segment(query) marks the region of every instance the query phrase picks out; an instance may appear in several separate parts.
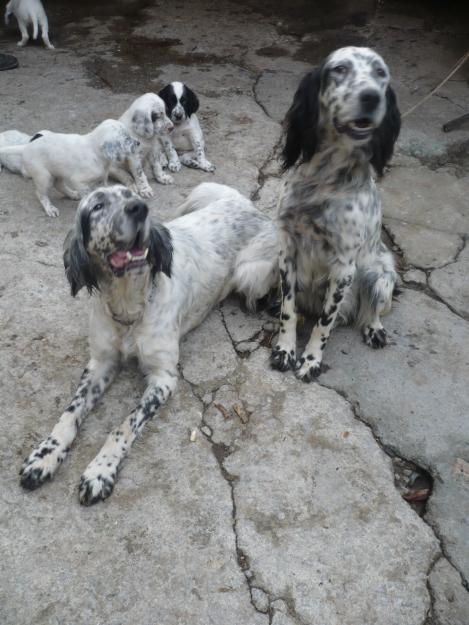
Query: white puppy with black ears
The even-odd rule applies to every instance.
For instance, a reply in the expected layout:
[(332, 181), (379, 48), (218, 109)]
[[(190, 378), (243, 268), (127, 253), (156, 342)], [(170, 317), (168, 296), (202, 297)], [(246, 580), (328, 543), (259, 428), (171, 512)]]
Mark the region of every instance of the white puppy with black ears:
[(173, 123), (175, 127), (171, 137), (161, 137), (161, 142), (163, 147), (162, 164), (171, 171), (175, 172), (180, 170), (182, 164), (188, 167), (200, 169), (207, 172), (214, 172), (216, 167), (205, 158), (205, 147), (203, 135), (196, 113), (199, 108), (199, 101), (196, 95), (188, 86), (181, 82), (172, 82), (162, 89), (158, 95), (165, 101), (167, 115)]
[(32, 26), (33, 32), (32, 36), (34, 40), (38, 37), (40, 26), (41, 32), (41, 37), (45, 45), (49, 49), (55, 49), (49, 40), (48, 31), (48, 19), (43, 6), (40, 0), (10, 0), (6, 6), (5, 15), (5, 23), (8, 24), (10, 16), (13, 15), (16, 17), (21, 34), (21, 40), (16, 44), (20, 47), (25, 46), (29, 40), (28, 27)]

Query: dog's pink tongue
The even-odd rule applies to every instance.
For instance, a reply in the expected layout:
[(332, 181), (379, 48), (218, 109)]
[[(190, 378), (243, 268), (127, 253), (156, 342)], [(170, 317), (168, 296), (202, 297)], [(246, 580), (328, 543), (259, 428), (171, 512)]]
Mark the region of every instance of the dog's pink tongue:
[(127, 251), (117, 251), (111, 255), (109, 260), (113, 267), (117, 268), (121, 268), (125, 266), (127, 264), (128, 260), (127, 255)]

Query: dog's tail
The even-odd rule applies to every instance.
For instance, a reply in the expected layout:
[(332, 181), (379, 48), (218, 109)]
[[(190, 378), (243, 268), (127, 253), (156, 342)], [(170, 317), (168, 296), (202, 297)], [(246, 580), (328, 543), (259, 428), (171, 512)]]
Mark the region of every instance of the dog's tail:
[(23, 152), (27, 144), (21, 144), (19, 145), (15, 145), (3, 147), (0, 147), (0, 156), (7, 155), (21, 155)]
[(229, 186), (211, 182), (204, 182), (195, 187), (183, 203), (177, 207), (174, 214), (174, 218), (199, 210), (218, 200), (223, 199), (232, 198), (232, 199), (241, 197), (245, 202), (245, 198), (236, 190)]
[(253, 309), (257, 301), (267, 295), (271, 289), (277, 285), (279, 280), (279, 268), (278, 264), (279, 242), (275, 225), (270, 220), (266, 219), (262, 229), (238, 255), (234, 273), (235, 290), (245, 295), (248, 309)]
[(12, 15), (11, 4), (11, 2), (9, 2), (6, 6), (5, 8), (5, 12), (4, 19), (6, 25), (10, 24), (9, 23), (10, 16)]

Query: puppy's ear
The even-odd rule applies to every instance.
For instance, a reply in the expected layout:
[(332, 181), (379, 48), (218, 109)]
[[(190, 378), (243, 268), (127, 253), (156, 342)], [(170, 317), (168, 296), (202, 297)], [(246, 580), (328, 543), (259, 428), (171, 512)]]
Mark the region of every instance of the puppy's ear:
[(190, 89), (186, 85), (185, 90), (185, 94), (186, 101), (184, 105), (185, 112), (188, 118), (193, 114), (197, 112), (199, 108), (199, 101), (197, 95)]
[(293, 102), (286, 115), (284, 123), (285, 143), (282, 153), (282, 162), (284, 172), (292, 167), (301, 156), (302, 162), (310, 160), (316, 151), (318, 142), (319, 102), (319, 96), (321, 84), (322, 65), (307, 74), (301, 81), (294, 96)]
[(389, 85), (386, 92), (386, 113), (380, 126), (374, 131), (371, 143), (371, 147), (372, 155), (370, 161), (379, 176), (383, 175), (384, 168), (390, 160), (393, 154), (394, 145), (399, 135), (401, 124), (401, 117), (395, 93)]
[(168, 84), (162, 89), (158, 92), (158, 96), (164, 101), (166, 110), (166, 114), (169, 116), (171, 111), (170, 104), (170, 97), (172, 92), (172, 88), (170, 84)]
[(88, 215), (82, 214), (79, 221), (76, 226), (69, 231), (64, 242), (64, 252), (63, 257), (65, 272), (67, 278), (70, 284), (72, 297), (74, 297), (85, 286), (91, 295), (93, 289), (99, 289), (98, 282), (98, 273), (96, 268), (91, 261), (85, 247), (85, 241), (89, 236), (89, 219)]
[(136, 135), (143, 137), (150, 138), (153, 136), (154, 132), (153, 124), (151, 116), (151, 111), (138, 110), (133, 114), (131, 122), (132, 129)]
[(152, 268), (152, 273), (153, 277), (157, 272), (163, 272), (169, 277), (171, 277), (172, 260), (173, 249), (171, 237), (169, 230), (165, 226), (155, 223), (151, 224), (150, 232), (149, 253), (148, 258)]

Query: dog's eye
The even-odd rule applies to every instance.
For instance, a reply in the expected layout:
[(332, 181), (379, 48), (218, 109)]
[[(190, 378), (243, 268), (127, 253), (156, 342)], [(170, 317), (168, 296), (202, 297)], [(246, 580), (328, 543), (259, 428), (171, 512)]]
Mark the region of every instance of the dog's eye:
[(343, 75), (347, 73), (347, 67), (344, 65), (339, 65), (335, 67), (334, 67), (333, 71), (340, 75)]
[(378, 76), (383, 78), (386, 77), (386, 73), (384, 69), (382, 68), (377, 68), (376, 72)]
[(184, 104), (186, 100), (185, 97), (181, 97), (180, 99), (180, 103), (183, 104)]
[(93, 207), (91, 212), (97, 212), (103, 209), (104, 205), (103, 203), (99, 203), (94, 206)]
[(152, 122), (154, 122), (161, 116), (158, 113), (154, 112), (151, 114), (151, 118)]

